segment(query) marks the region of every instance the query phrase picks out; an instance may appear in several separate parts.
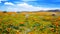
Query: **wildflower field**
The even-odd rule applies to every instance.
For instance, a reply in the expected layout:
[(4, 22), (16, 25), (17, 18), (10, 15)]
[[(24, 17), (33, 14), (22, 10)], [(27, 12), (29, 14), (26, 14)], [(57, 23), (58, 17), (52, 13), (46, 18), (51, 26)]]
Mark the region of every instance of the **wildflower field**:
[(21, 13), (13, 12), (9, 12), (3, 13), (5, 12), (0, 12), (0, 34), (60, 34), (60, 15), (59, 14), (60, 12), (19, 12)]

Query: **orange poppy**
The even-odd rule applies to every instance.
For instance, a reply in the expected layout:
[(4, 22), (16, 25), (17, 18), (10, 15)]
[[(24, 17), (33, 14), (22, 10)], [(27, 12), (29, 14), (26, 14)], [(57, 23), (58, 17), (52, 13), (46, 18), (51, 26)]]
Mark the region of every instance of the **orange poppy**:
[(51, 31), (54, 32), (54, 28), (50, 28)]
[(10, 31), (11, 29), (12, 28), (7, 28), (7, 31)]
[(16, 34), (20, 34), (19, 29), (18, 31), (17, 29)]
[(56, 31), (56, 34), (58, 34), (58, 31)]
[(20, 24), (24, 24), (26, 22), (20, 22)]
[(57, 31), (60, 29), (56, 28), (56, 32)]
[(58, 26), (60, 24), (57, 22), (55, 22), (55, 25)]
[(34, 32), (30, 32), (27, 34), (34, 34)]

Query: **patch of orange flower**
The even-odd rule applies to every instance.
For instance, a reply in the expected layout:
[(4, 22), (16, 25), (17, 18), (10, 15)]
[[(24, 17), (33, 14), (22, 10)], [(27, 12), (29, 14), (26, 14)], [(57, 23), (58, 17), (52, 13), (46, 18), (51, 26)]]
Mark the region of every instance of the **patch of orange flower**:
[(20, 22), (20, 24), (24, 24), (26, 22)]

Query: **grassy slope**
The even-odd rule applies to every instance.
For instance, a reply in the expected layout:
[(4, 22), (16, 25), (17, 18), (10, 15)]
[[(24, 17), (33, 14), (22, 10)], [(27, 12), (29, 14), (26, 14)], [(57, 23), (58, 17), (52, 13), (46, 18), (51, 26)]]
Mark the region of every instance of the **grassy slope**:
[[(60, 16), (57, 16), (59, 14), (59, 12), (54, 12), (56, 13), (53, 12), (24, 12), (18, 13), (12, 12), (4, 13), (0, 12), (0, 31), (1, 33), (0, 34), (4, 33), (7, 34), (7, 33), (12, 34), (20, 34), (18, 33), (23, 34), (28, 34), (26, 33), (31, 34), (60, 34), (60, 29), (59, 31), (60, 23)], [(52, 16), (53, 13), (56, 14), (56, 16), (54, 16)]]

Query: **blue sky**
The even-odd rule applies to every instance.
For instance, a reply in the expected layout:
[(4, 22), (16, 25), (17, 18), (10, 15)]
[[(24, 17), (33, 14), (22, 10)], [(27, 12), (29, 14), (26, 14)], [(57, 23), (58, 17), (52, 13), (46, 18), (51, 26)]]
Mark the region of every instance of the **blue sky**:
[(60, 0), (0, 0), (0, 10), (3, 11), (32, 11), (45, 10), (58, 9), (60, 9)]

